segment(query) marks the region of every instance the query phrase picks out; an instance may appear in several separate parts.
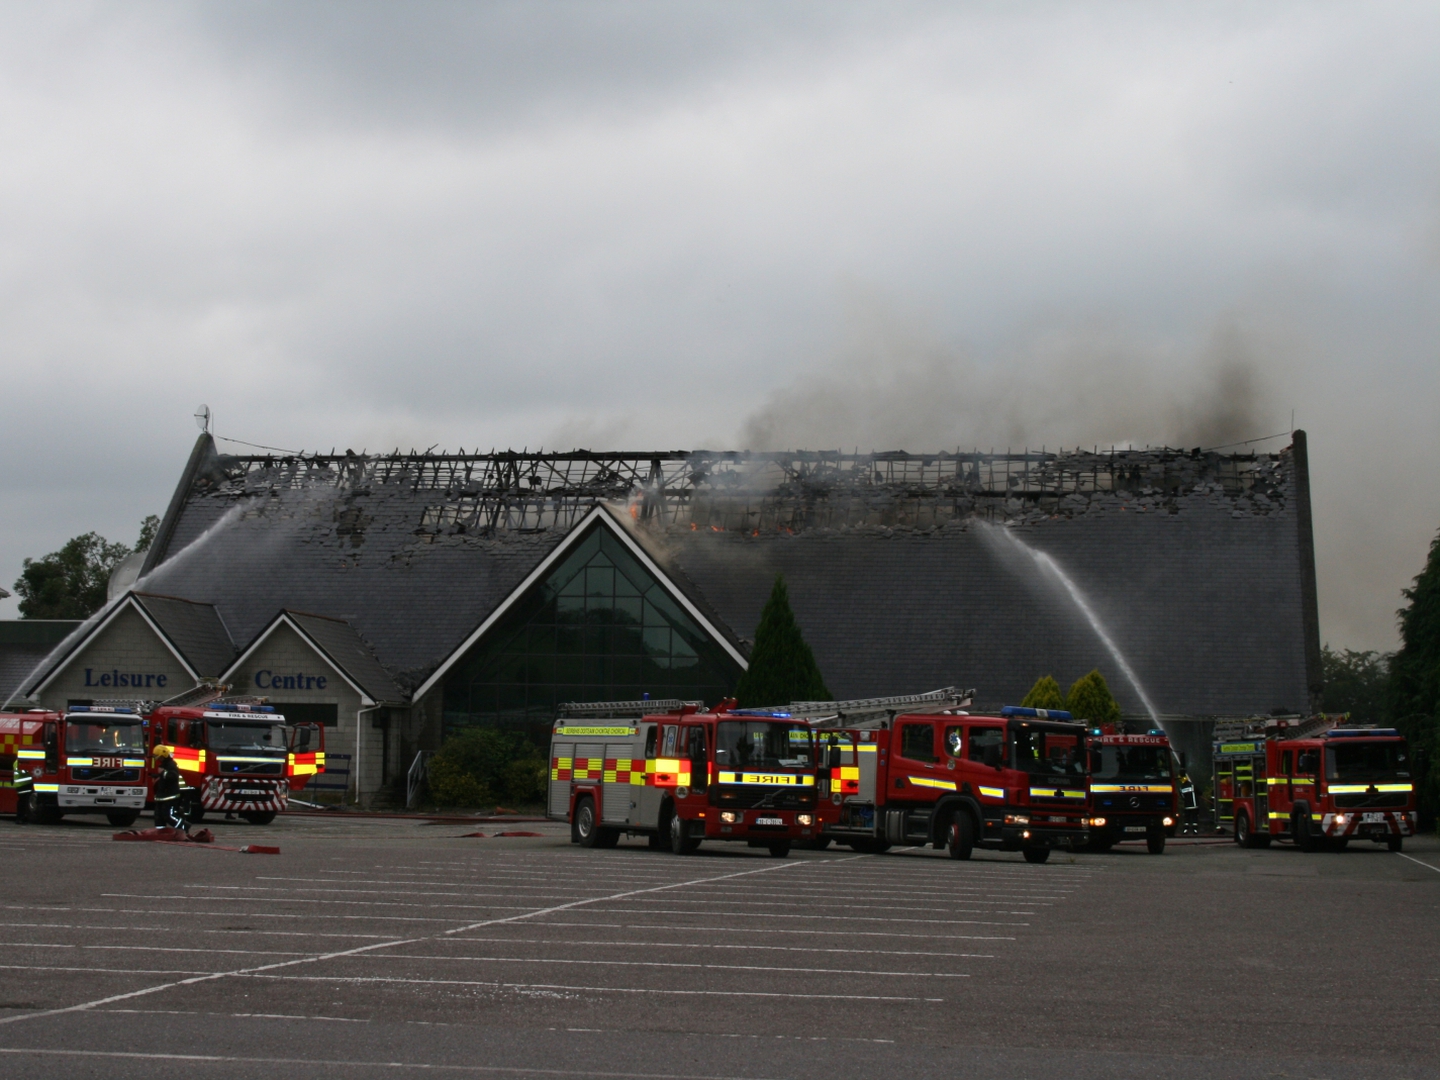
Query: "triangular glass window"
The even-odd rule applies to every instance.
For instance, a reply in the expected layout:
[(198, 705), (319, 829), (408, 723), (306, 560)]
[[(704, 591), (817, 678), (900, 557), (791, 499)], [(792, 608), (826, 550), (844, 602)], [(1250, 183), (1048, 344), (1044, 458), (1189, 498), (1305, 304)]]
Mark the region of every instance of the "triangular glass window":
[(443, 683), (445, 733), (470, 725), (501, 726), (524, 733), (538, 745), (545, 745), (559, 703), (669, 697), (713, 703), (731, 692), (742, 670), (604, 524), (598, 522), (549, 575), (530, 589), (453, 668)]

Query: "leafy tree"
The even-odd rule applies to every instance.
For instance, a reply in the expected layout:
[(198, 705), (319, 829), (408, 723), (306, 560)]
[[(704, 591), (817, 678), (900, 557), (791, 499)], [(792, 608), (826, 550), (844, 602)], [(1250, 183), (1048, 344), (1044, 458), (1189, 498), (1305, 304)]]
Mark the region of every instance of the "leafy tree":
[(160, 520), (159, 516), (151, 514), (145, 517), (142, 521), (139, 537), (134, 549), (135, 553), (148, 551), (158, 531)]
[(1036, 681), (1021, 703), (1022, 707), (1051, 710), (1063, 710), (1065, 706), (1065, 699), (1056, 680), (1049, 674)]
[(1422, 751), (1428, 767), (1419, 787), (1419, 807), (1423, 825), (1433, 826), (1440, 807), (1440, 770), (1435, 760), (1440, 748), (1440, 533), (1430, 545), (1426, 566), (1414, 580), (1413, 587), (1401, 591), (1409, 604), (1398, 611), (1402, 644), (1391, 662), (1388, 701), (1391, 716), (1414, 750)]
[(14, 585), (20, 598), (19, 609), (22, 618), (45, 619), (84, 619), (101, 608), (106, 600), (106, 589), (110, 573), (131, 551), (126, 544), (109, 542), (93, 531), (69, 540), (61, 549), (38, 560), (25, 558), (21, 576)]
[(1066, 696), (1066, 706), (1077, 720), (1084, 720), (1097, 725), (1118, 723), (1122, 714), (1102, 674), (1096, 668), (1072, 684)]
[(737, 685), (736, 694), (740, 707), (751, 707), (788, 704), (793, 701), (826, 701), (834, 699), (825, 685), (811, 649), (804, 639), (788, 600), (788, 592), (782, 576), (777, 576), (772, 592), (763, 610), (757, 630), (748, 668)]
[[(115, 568), (133, 549), (122, 543), (111, 543), (93, 531), (69, 540), (62, 548), (39, 559), (24, 558), (21, 578), (14, 585), (20, 599), (19, 610), (22, 618), (47, 619), (84, 619), (104, 606), (109, 578)], [(159, 517), (151, 515), (143, 519), (135, 552), (147, 550), (159, 528)]]
[(493, 728), (474, 728), (451, 736), (429, 762), (427, 784), (432, 800), (443, 806), (477, 806), (493, 804), (497, 801), (513, 804), (532, 804), (544, 800), (545, 760), (534, 746), (518, 736)]
[(1327, 645), (1322, 650), (1322, 667), (1324, 683), (1323, 708), (1326, 713), (1349, 713), (1356, 723), (1388, 724), (1390, 719), (1388, 696), (1392, 654), (1372, 651), (1333, 650)]

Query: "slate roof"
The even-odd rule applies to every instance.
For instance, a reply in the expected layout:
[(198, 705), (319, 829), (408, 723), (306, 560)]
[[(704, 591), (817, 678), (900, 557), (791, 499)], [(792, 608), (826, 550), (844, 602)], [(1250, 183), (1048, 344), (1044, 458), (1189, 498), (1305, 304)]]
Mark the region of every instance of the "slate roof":
[[(562, 492), (554, 459), (516, 455), (279, 458), (225, 458), (202, 436), (167, 514), (142, 588), (212, 602), (237, 639), (254, 639), (282, 609), (320, 611), (342, 620), (401, 690), (412, 691), (539, 565), (590, 507), (605, 503), (687, 594), (739, 639), (751, 639), (776, 573), (785, 574), (792, 602), (833, 693), (854, 698), (959, 685), (976, 687), (980, 707), (1017, 701), (1040, 674), (1068, 682), (1099, 666), (1127, 713), (1141, 715), (1144, 707), (1104, 641), (1113, 640), (1160, 714), (1245, 715), (1275, 707), (1309, 709), (1318, 680), (1319, 650), (1303, 432), (1279, 455), (1160, 451), (1076, 456), (1012, 455), (1001, 474), (985, 455), (792, 455), (795, 461), (766, 459), (746, 475), (747, 455), (669, 452), (629, 474), (582, 452), (585, 481)], [(1068, 586), (1030, 551), (1048, 556), (1072, 581)]]
[(217, 678), (229, 665), (236, 655), (236, 649), (224, 622), (214, 606), (172, 596), (136, 592), (131, 594), (150, 616), (177, 650), (201, 677)]
[(345, 621), (296, 611), (283, 612), (319, 650), (374, 701), (384, 703), (402, 703), (407, 699), (355, 628)]
[(21, 688), (20, 684), (63, 640), (82, 625), (78, 620), (22, 620), (0, 620), (0, 703), (8, 702)]

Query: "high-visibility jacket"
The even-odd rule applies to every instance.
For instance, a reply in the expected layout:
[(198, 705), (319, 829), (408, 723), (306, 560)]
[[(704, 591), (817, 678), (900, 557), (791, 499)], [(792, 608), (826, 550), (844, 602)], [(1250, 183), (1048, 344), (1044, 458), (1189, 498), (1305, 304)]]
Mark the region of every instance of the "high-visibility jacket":
[(178, 798), (182, 784), (182, 779), (178, 767), (172, 758), (167, 756), (161, 759), (158, 776), (154, 788), (154, 797), (156, 802), (169, 801)]

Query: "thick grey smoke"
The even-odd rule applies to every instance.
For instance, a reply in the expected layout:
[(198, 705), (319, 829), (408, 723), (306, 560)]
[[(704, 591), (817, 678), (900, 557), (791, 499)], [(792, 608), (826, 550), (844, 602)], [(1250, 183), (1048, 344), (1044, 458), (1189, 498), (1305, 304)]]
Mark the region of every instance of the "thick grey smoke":
[(832, 448), (919, 451), (962, 448), (1158, 445), (1216, 447), (1286, 431), (1289, 417), (1275, 399), (1271, 373), (1280, 362), (1266, 363), (1235, 324), (1222, 325), (1188, 348), (1165, 347), (1097, 324), (1043, 332), (987, 358), (942, 342), (923, 323), (876, 299), (853, 303), (844, 340), (833, 359), (771, 394), (745, 421), (739, 442), (749, 449)]

